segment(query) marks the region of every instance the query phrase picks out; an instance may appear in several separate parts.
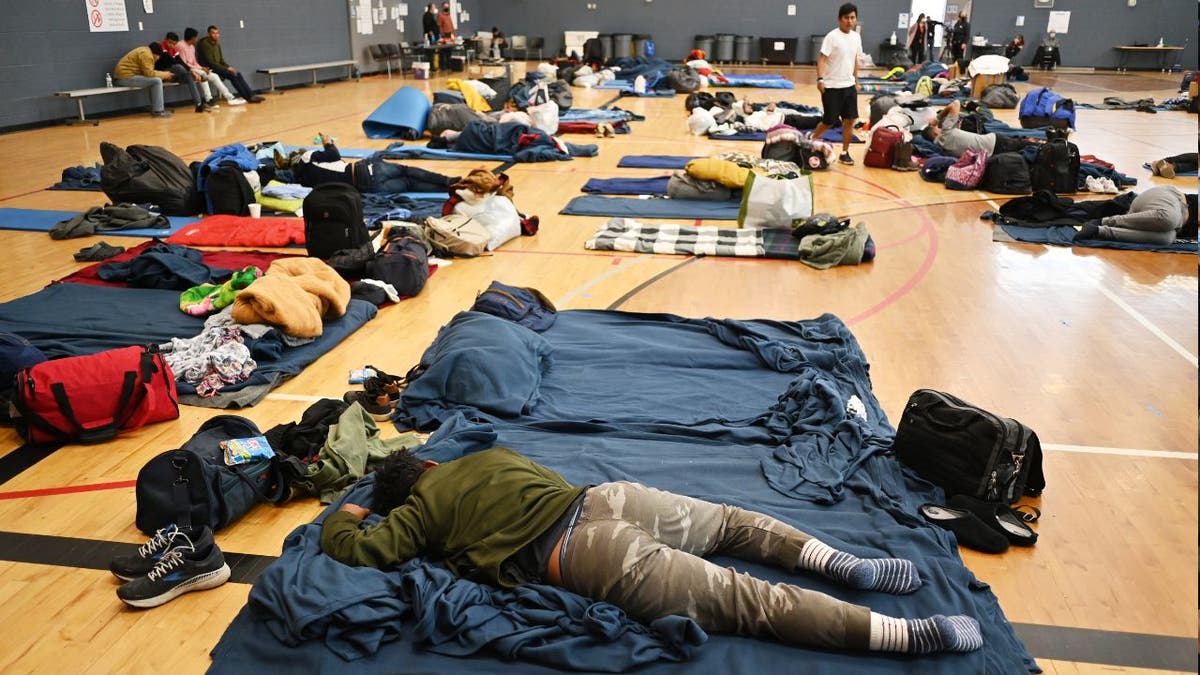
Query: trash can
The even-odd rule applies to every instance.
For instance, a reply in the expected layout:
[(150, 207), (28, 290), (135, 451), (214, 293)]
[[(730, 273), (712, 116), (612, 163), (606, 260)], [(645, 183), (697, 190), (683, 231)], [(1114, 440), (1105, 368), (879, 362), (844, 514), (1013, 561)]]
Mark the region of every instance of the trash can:
[(810, 35), (811, 50), (809, 62), (815, 64), (816, 64), (825, 37), (824, 33), (820, 35)]
[(739, 63), (749, 63), (751, 59), (753, 36), (737, 36), (735, 39), (735, 51), (734, 60)]
[(629, 57), (632, 55), (632, 34), (613, 34), (612, 58)]
[(611, 59), (613, 55), (613, 35), (609, 34), (600, 34), (598, 38), (600, 42), (603, 58), (605, 62)]
[(713, 49), (715, 38), (713, 35), (696, 35), (694, 39), (694, 49), (702, 51), (705, 59), (713, 58)]
[(715, 45), (715, 53), (714, 57), (715, 61), (723, 63), (731, 62), (733, 58), (735, 35), (731, 34), (718, 34)]
[(643, 57), (648, 57), (654, 55), (653, 43), (650, 35), (639, 34), (633, 36), (633, 52), (634, 56)]

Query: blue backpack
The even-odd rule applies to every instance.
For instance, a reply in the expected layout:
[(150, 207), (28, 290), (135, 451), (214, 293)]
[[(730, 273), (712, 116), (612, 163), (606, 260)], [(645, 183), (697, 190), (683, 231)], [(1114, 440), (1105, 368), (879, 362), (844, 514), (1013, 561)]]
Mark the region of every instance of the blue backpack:
[(1048, 126), (1076, 128), (1075, 105), (1073, 100), (1062, 97), (1046, 87), (1039, 87), (1028, 92), (1020, 104), (1019, 111), (1021, 126), (1025, 128), (1034, 128)]
[(548, 329), (555, 321), (557, 311), (551, 301), (539, 291), (533, 288), (509, 286), (494, 280), (487, 289), (478, 295), (471, 310), (486, 313), (521, 325), (538, 332)]

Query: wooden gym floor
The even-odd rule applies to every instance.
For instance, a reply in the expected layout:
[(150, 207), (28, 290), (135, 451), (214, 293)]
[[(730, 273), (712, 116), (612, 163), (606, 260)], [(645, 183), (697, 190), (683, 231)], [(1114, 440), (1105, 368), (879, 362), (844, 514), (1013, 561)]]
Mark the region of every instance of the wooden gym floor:
[[(858, 165), (816, 174), (817, 208), (865, 222), (879, 247), (875, 263), (819, 272), (794, 262), (588, 252), (582, 243), (604, 219), (556, 215), (588, 177), (662, 175), (659, 171), (615, 169), (623, 154), (701, 155), (734, 150), (758, 153), (758, 144), (698, 140), (685, 132), (682, 96), (671, 99), (622, 98), (616, 105), (647, 116), (630, 135), (607, 139), (573, 136), (566, 140), (601, 145), (599, 158), (511, 167), (518, 209), (541, 216), (542, 230), (488, 255), (440, 269), (420, 296), (394, 306), (245, 414), (262, 428), (297, 419), (313, 397), (342, 395), (348, 370), (372, 362), (392, 372), (406, 372), (442, 325), (492, 280), (539, 287), (562, 308), (615, 308), (686, 315), (798, 320), (832, 311), (851, 325), (871, 361), (875, 392), (894, 421), (913, 388), (940, 388), (1033, 426), (1047, 447), (1039, 545), (993, 557), (963, 550), (966, 564), (994, 588), (1007, 615), (1047, 673), (1194, 671), (1197, 597), (1197, 259), (1193, 256), (996, 243), (979, 215), (1003, 199), (986, 193), (949, 191), (911, 174), (862, 167), (863, 144), (851, 148)], [(134, 527), (133, 479), (147, 459), (184, 441), (213, 410), (184, 407), (179, 422), (154, 425), (101, 446), (66, 446), (49, 455), (24, 447), (12, 429), (0, 429), (0, 625), (5, 626), (0, 670), (7, 672), (202, 672), (209, 664), (208, 652), (244, 602), (254, 575), (278, 553), (285, 534), (320, 511), (315, 500), (258, 509), (216, 538), (234, 566), (234, 582), (148, 611), (131, 611), (115, 598), (116, 580), (105, 570), (113, 542), (143, 542)], [(337, 137), (343, 147), (384, 147), (361, 136), (360, 120), (403, 83), (434, 92), (441, 84), (377, 76), (269, 96), (266, 103), (197, 115), (184, 105), (168, 120), (137, 114), (105, 119), (99, 127), (53, 127), (4, 135), (6, 161), (0, 164), (0, 206), (81, 210), (103, 202), (101, 193), (44, 191), (65, 167), (97, 161), (100, 141), (162, 145), (192, 162), (220, 144), (271, 139), (306, 145), (319, 130)], [(1187, 114), (1080, 110), (1074, 142), (1140, 180), (1137, 189), (1167, 182), (1140, 168), (1143, 162), (1196, 149), (1197, 119)], [(27, 294), (78, 268), (70, 254), (102, 238), (55, 242), (42, 233), (0, 231), (5, 260), (0, 302)], [(1172, 96), (1179, 76), (1155, 73), (1035, 74), (1028, 86), (1046, 84), (1079, 101)], [(811, 68), (777, 69), (798, 83), (794, 91), (742, 89), (739, 95), (820, 105)], [(576, 107), (598, 107), (614, 93), (574, 89)], [(472, 162), (417, 162), (427, 168), (455, 176), (479, 165)], [(1195, 178), (1170, 181), (1187, 192), (1196, 190)], [(134, 238), (108, 237), (109, 243), (136, 245)], [(999, 111), (999, 117), (1015, 124), (1015, 111)]]

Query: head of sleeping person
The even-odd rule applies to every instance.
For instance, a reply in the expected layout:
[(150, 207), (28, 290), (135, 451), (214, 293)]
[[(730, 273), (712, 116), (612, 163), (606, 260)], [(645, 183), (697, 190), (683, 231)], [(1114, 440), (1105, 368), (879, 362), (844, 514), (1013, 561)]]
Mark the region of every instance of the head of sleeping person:
[(940, 127), (935, 122), (925, 127), (921, 132), (922, 136), (927, 140), (933, 142), (937, 139), (941, 132)]
[(390, 454), (375, 472), (375, 478), (371, 508), (372, 512), (386, 515), (401, 505), (408, 499), (417, 480), (428, 470), (438, 465), (436, 461), (419, 459), (411, 450), (403, 449)]

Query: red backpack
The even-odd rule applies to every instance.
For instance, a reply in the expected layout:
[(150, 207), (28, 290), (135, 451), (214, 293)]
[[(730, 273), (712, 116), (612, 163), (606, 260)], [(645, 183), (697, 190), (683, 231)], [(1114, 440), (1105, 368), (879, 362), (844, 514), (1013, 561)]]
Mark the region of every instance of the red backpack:
[(84, 356), (70, 357), (46, 361), (20, 371), (16, 377), (14, 403), (19, 413), (18, 428), (28, 443), (96, 442), (111, 439), (122, 431), (136, 429), (148, 423), (179, 418), (178, 403), (174, 375), (163, 357), (155, 347), (131, 346)]
[(864, 165), (877, 168), (891, 168), (895, 162), (895, 147), (904, 140), (904, 133), (894, 124), (874, 129), (871, 134), (871, 139), (864, 160)]

